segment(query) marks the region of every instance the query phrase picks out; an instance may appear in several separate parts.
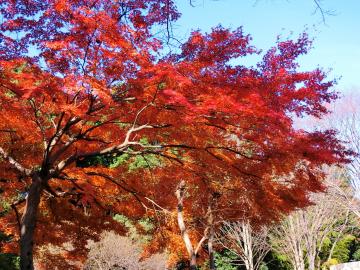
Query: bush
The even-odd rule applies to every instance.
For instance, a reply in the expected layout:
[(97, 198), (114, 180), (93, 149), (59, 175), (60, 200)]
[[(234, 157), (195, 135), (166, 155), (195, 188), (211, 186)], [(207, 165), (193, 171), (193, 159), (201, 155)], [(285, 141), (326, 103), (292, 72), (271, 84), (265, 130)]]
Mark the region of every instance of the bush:
[(19, 257), (15, 254), (0, 253), (0, 269), (3, 270), (16, 270), (20, 269), (19, 261)]
[(353, 260), (356, 261), (360, 261), (360, 249), (357, 249), (352, 256)]
[(237, 267), (233, 265), (233, 262), (238, 259), (236, 255), (230, 251), (228, 250), (224, 250), (220, 253), (215, 253), (215, 259), (216, 269), (221, 270), (236, 270), (237, 268)]
[(355, 241), (356, 237), (352, 235), (348, 234), (349, 235), (345, 235), (337, 244), (334, 250), (333, 256), (332, 257), (336, 259), (341, 263), (345, 263), (349, 261), (350, 257), (350, 248), (353, 242)]
[(323, 270), (327, 270), (331, 267), (330, 266), (339, 264), (339, 261), (336, 259), (332, 258), (328, 260), (324, 263), (323, 264), (321, 268)]

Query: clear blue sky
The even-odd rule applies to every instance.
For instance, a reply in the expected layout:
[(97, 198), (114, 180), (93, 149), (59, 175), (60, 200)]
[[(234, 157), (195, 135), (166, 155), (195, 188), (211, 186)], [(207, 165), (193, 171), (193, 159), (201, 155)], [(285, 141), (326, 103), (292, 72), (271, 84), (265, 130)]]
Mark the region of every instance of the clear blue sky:
[[(310, 36), (315, 38), (312, 51), (307, 55), (302, 57), (299, 62), (303, 70), (310, 70), (318, 66), (332, 70), (328, 78), (341, 77), (337, 89), (345, 94), (357, 92), (360, 94), (360, 0), (321, 0), (323, 10), (332, 10), (335, 16), (326, 16), (326, 24), (323, 24), (320, 12), (314, 14), (315, 6), (313, 0), (192, 0), (196, 7), (191, 7), (188, 0), (175, 0), (182, 15), (179, 21), (175, 23), (175, 31), (179, 37), (185, 37), (194, 29), (200, 29), (207, 32), (214, 26), (220, 24), (226, 27), (235, 28), (243, 25), (244, 32), (252, 35), (254, 46), (265, 50), (274, 45), (278, 35), (295, 38), (306, 29)], [(250, 63), (256, 60), (250, 58)]]

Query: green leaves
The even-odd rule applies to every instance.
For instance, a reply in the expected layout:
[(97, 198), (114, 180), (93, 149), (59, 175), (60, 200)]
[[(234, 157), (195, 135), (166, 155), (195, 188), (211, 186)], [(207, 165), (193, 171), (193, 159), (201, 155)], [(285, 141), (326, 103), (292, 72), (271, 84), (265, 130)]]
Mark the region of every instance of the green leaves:
[(356, 238), (354, 235), (348, 234), (347, 233), (336, 245), (332, 258), (338, 259), (337, 260), (342, 263), (347, 262), (348, 262), (350, 258), (350, 248)]
[(114, 160), (111, 160), (109, 165), (107, 166), (110, 168), (115, 168), (119, 166), (125, 164), (123, 163), (127, 162), (130, 157), (130, 155), (126, 153), (124, 154), (120, 154), (122, 155), (116, 156), (112, 159)]
[(13, 92), (9, 90), (6, 90), (4, 94), (5, 96), (9, 98), (12, 98), (16, 97), (16, 94)]
[(159, 158), (159, 157), (154, 154), (147, 154), (143, 155), (138, 155), (134, 157), (133, 162), (132, 161), (129, 165), (129, 171), (133, 171), (138, 169), (151, 168), (160, 167), (161, 165), (161, 161)]
[[(132, 155), (131, 152), (133, 151), (130, 147), (127, 153), (116, 155), (109, 155), (103, 156), (101, 155), (89, 157), (85, 159), (78, 161), (77, 166), (82, 167), (88, 167), (101, 165), (102, 166), (108, 167), (112, 169), (118, 168), (120, 166), (126, 166), (129, 172), (141, 169), (149, 169), (162, 166), (162, 161), (161, 157), (157, 155), (152, 153), (136, 154)], [(147, 138), (143, 137), (138, 141), (143, 145), (148, 146), (150, 144)]]
[(120, 223), (124, 225), (128, 232), (127, 231), (127, 236), (128, 236), (133, 240), (139, 241), (140, 242), (144, 244), (149, 242), (151, 239), (151, 232), (154, 228), (154, 226), (151, 220), (152, 219), (146, 218), (142, 219), (135, 221), (134, 221), (130, 219), (126, 216), (121, 214), (117, 214), (112, 218), (115, 220)]
[(5, 270), (16, 270), (20, 269), (20, 257), (19, 257), (15, 254), (4, 253), (0, 253), (0, 269)]
[(238, 258), (237, 257), (235, 254), (228, 250), (224, 250), (223, 252), (219, 253), (215, 253), (215, 259), (216, 269), (221, 270), (235, 270), (238, 268), (234, 265), (234, 261)]

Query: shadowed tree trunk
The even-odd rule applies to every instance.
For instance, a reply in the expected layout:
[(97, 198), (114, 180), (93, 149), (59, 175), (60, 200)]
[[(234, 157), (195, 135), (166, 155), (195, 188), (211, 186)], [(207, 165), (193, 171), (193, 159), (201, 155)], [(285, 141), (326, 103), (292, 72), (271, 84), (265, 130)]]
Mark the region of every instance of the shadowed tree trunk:
[(41, 179), (38, 175), (32, 176), (32, 183), (26, 199), (26, 203), (24, 212), (22, 217), (20, 226), (21, 230), (20, 235), (20, 270), (34, 270), (33, 260), (34, 230), (35, 230), (37, 214), (40, 201), (41, 194), (42, 188), (42, 183)]

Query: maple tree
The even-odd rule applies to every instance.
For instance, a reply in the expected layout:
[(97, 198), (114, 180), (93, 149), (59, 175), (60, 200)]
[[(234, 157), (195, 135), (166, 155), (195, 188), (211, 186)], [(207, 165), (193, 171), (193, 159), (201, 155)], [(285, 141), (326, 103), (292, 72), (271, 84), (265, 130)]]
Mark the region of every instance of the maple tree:
[(309, 50), (310, 42), (305, 34), (296, 41), (279, 41), (256, 67), (230, 64), (231, 60), (258, 53), (240, 27), (233, 31), (217, 26), (208, 35), (195, 30), (176, 53), (163, 53), (164, 42), (153, 34), (154, 28), (168, 25), (180, 16), (172, 0), (135, 0), (113, 1), (76, 0), (28, 1), (0, 1), (2, 17), (0, 52), (0, 142), (2, 195), (14, 209), (13, 213), (2, 217), (1, 229), (19, 238), (21, 269), (33, 269), (33, 243), (68, 241), (75, 239), (81, 248), (87, 238), (96, 236), (95, 231), (117, 226), (107, 213), (118, 212), (136, 219), (148, 214), (162, 224), (154, 229), (154, 235), (148, 253), (167, 246), (173, 248), (185, 240), (184, 252), (190, 256), (192, 269), (196, 264), (196, 253), (192, 243), (198, 242), (198, 250), (220, 222), (245, 216), (257, 224), (269, 222), (294, 209), (308, 204), (308, 191), (322, 191), (322, 165), (347, 161), (348, 152), (335, 137), (336, 131), (307, 132), (293, 128), (293, 116), (311, 115), (319, 118), (328, 111), (324, 105), (338, 97), (331, 89), (334, 81), (326, 81), (326, 74), (320, 69), (308, 72), (298, 72), (296, 58)]

